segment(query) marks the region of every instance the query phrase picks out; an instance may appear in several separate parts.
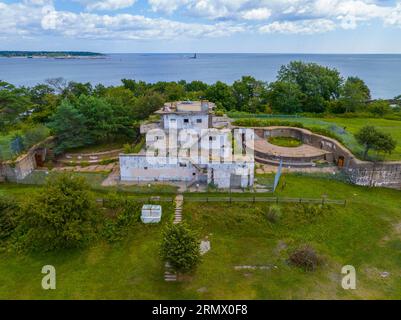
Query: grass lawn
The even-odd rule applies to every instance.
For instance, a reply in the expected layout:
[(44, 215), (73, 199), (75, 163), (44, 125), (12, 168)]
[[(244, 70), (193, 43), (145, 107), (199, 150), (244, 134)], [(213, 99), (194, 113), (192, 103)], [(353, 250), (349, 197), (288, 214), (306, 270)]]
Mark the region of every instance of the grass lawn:
[(268, 142), (274, 145), (280, 146), (283, 147), (287, 147), (292, 148), (301, 146), (303, 144), (302, 141), (294, 138), (288, 137), (270, 137), (268, 140)]
[[(347, 147), (356, 155), (360, 157), (363, 152), (363, 147), (357, 143), (354, 134), (364, 126), (371, 125), (384, 132), (390, 133), (397, 142), (397, 146), (393, 153), (389, 155), (385, 154), (385, 160), (401, 160), (401, 121), (381, 119), (371, 118), (367, 119), (363, 118), (317, 118), (288, 117), (284, 118), (269, 118), (264, 120), (279, 121), (286, 121), (302, 123), (306, 127), (316, 127), (326, 129), (332, 132), (342, 139), (346, 147)], [(372, 158), (376, 157), (375, 152), (369, 152)]]
[[(292, 204), (283, 205), (281, 221), (272, 224), (264, 217), (268, 204), (256, 203), (210, 203), (184, 202), (184, 220), (198, 232), (200, 238), (209, 237), (212, 249), (203, 257), (203, 261), (196, 272), (181, 283), (167, 283), (163, 281), (163, 267), (158, 255), (161, 225), (153, 226), (135, 225), (125, 241), (113, 245), (100, 241), (85, 249), (43, 254), (18, 255), (11, 253), (0, 253), (0, 298), (73, 299), (109, 298), (114, 299), (295, 299), (318, 298), (370, 299), (401, 298), (401, 210), (401, 191), (386, 189), (372, 189), (354, 186), (330, 180), (292, 175), (284, 175), (285, 187), (276, 192), (278, 196), (319, 198), (325, 195), (334, 199), (348, 199), (348, 206), (332, 206), (321, 215), (309, 218)], [(286, 263), (290, 251), (302, 244), (311, 244), (323, 257), (325, 263), (315, 272), (305, 272)], [(47, 264), (55, 265), (57, 272), (57, 290), (48, 292), (41, 290), (41, 267)], [(341, 267), (347, 264), (355, 266), (357, 273), (357, 290), (347, 291), (341, 289)], [(19, 187), (0, 185), (0, 195), (10, 194), (22, 196), (31, 192), (31, 186)], [(237, 265), (271, 266), (265, 270), (234, 270)], [(172, 209), (167, 204), (163, 224), (171, 219)], [(384, 279), (380, 274), (385, 271), (390, 275)]]
[(124, 144), (128, 143), (130, 143), (124, 140), (123, 140), (121, 141), (110, 142), (104, 143), (98, 143), (90, 146), (86, 146), (78, 148), (76, 148), (65, 151), (66, 153), (70, 153), (74, 154), (77, 153), (81, 154), (96, 153), (102, 152), (111, 151), (123, 148)]
[[(143, 194), (157, 193), (164, 194), (171, 194), (176, 193), (178, 187), (171, 185), (159, 184), (161, 185), (153, 184), (149, 187), (146, 185), (121, 185), (113, 187), (103, 187), (101, 184), (107, 177), (109, 173), (107, 172), (70, 172), (69, 174), (76, 176), (84, 177), (90, 186), (95, 190), (99, 192), (110, 192), (117, 191), (132, 194), (138, 193)], [(28, 185), (37, 185), (39, 186), (44, 184), (49, 175), (45, 172), (47, 171), (35, 170), (23, 180), (22, 183)], [(63, 174), (60, 172), (51, 172), (52, 175)], [(0, 193), (2, 186), (0, 183)], [(15, 188), (17, 189), (17, 185)]]

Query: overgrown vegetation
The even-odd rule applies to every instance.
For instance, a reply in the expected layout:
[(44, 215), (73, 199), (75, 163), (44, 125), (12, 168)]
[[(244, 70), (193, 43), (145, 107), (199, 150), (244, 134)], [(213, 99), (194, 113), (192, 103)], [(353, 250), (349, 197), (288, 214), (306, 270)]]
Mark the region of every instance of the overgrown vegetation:
[(63, 174), (54, 177), (50, 177), (41, 192), (33, 193), (27, 199), (21, 203), (21, 214), (18, 225), (15, 232), (15, 237), (16, 245), (21, 248), (35, 251), (40, 250), (55, 250), (65, 248), (72, 248), (81, 246), (91, 239), (96, 234), (97, 217), (94, 198), (89, 186), (83, 178), (75, 176), (71, 176)]
[(300, 268), (304, 269), (306, 271), (315, 271), (317, 268), (322, 262), (322, 258), (318, 256), (318, 255), (314, 249), (310, 246), (305, 245), (293, 251), (289, 257), (289, 262), (293, 265)]
[(371, 126), (366, 126), (362, 128), (355, 136), (357, 140), (360, 144), (364, 146), (365, 150), (363, 155), (366, 160), (368, 152), (372, 149), (378, 152), (382, 152), (391, 154), (396, 147), (396, 142), (394, 138), (389, 134), (378, 131), (375, 127)]

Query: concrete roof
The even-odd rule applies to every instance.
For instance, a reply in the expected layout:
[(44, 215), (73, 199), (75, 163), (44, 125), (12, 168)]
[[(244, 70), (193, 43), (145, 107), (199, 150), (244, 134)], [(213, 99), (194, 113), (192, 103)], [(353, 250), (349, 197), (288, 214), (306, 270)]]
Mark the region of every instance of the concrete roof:
[(154, 113), (158, 114), (185, 114), (200, 113), (207, 114), (215, 108), (215, 104), (208, 101), (178, 101), (174, 102), (169, 102), (164, 105), (163, 108)]

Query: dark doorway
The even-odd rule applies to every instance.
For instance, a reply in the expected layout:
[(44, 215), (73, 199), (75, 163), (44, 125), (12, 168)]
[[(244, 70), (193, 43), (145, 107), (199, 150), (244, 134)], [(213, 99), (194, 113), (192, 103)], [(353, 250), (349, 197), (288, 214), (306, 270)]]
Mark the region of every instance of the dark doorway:
[(36, 166), (39, 167), (43, 167), (44, 165), (44, 163), (43, 158), (41, 153), (35, 153), (35, 158)]
[(342, 168), (342, 166), (343, 168), (345, 164), (345, 160), (344, 156), (340, 156), (338, 159), (338, 164), (337, 162), (338, 167)]

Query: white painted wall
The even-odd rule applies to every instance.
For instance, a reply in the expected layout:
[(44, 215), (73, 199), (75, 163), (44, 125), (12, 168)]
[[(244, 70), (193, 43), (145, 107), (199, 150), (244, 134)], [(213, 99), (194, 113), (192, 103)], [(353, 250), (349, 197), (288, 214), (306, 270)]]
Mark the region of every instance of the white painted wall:
[[(179, 130), (182, 129), (197, 129), (195, 130), (207, 129), (209, 126), (209, 114), (193, 114), (195, 115), (189, 114), (185, 115), (177, 114), (167, 114), (163, 116), (163, 126), (165, 130), (169, 130), (170, 128)], [(183, 122), (186, 119), (188, 119), (188, 123)], [(197, 120), (201, 120), (201, 123), (198, 123)]]
[(153, 181), (192, 181), (198, 178), (199, 172), (189, 161), (179, 160), (177, 164), (173, 163), (172, 164), (166, 163), (160, 163), (159, 158), (150, 158), (145, 156), (135, 155), (120, 155), (120, 161), (121, 181), (136, 181), (140, 182)]

